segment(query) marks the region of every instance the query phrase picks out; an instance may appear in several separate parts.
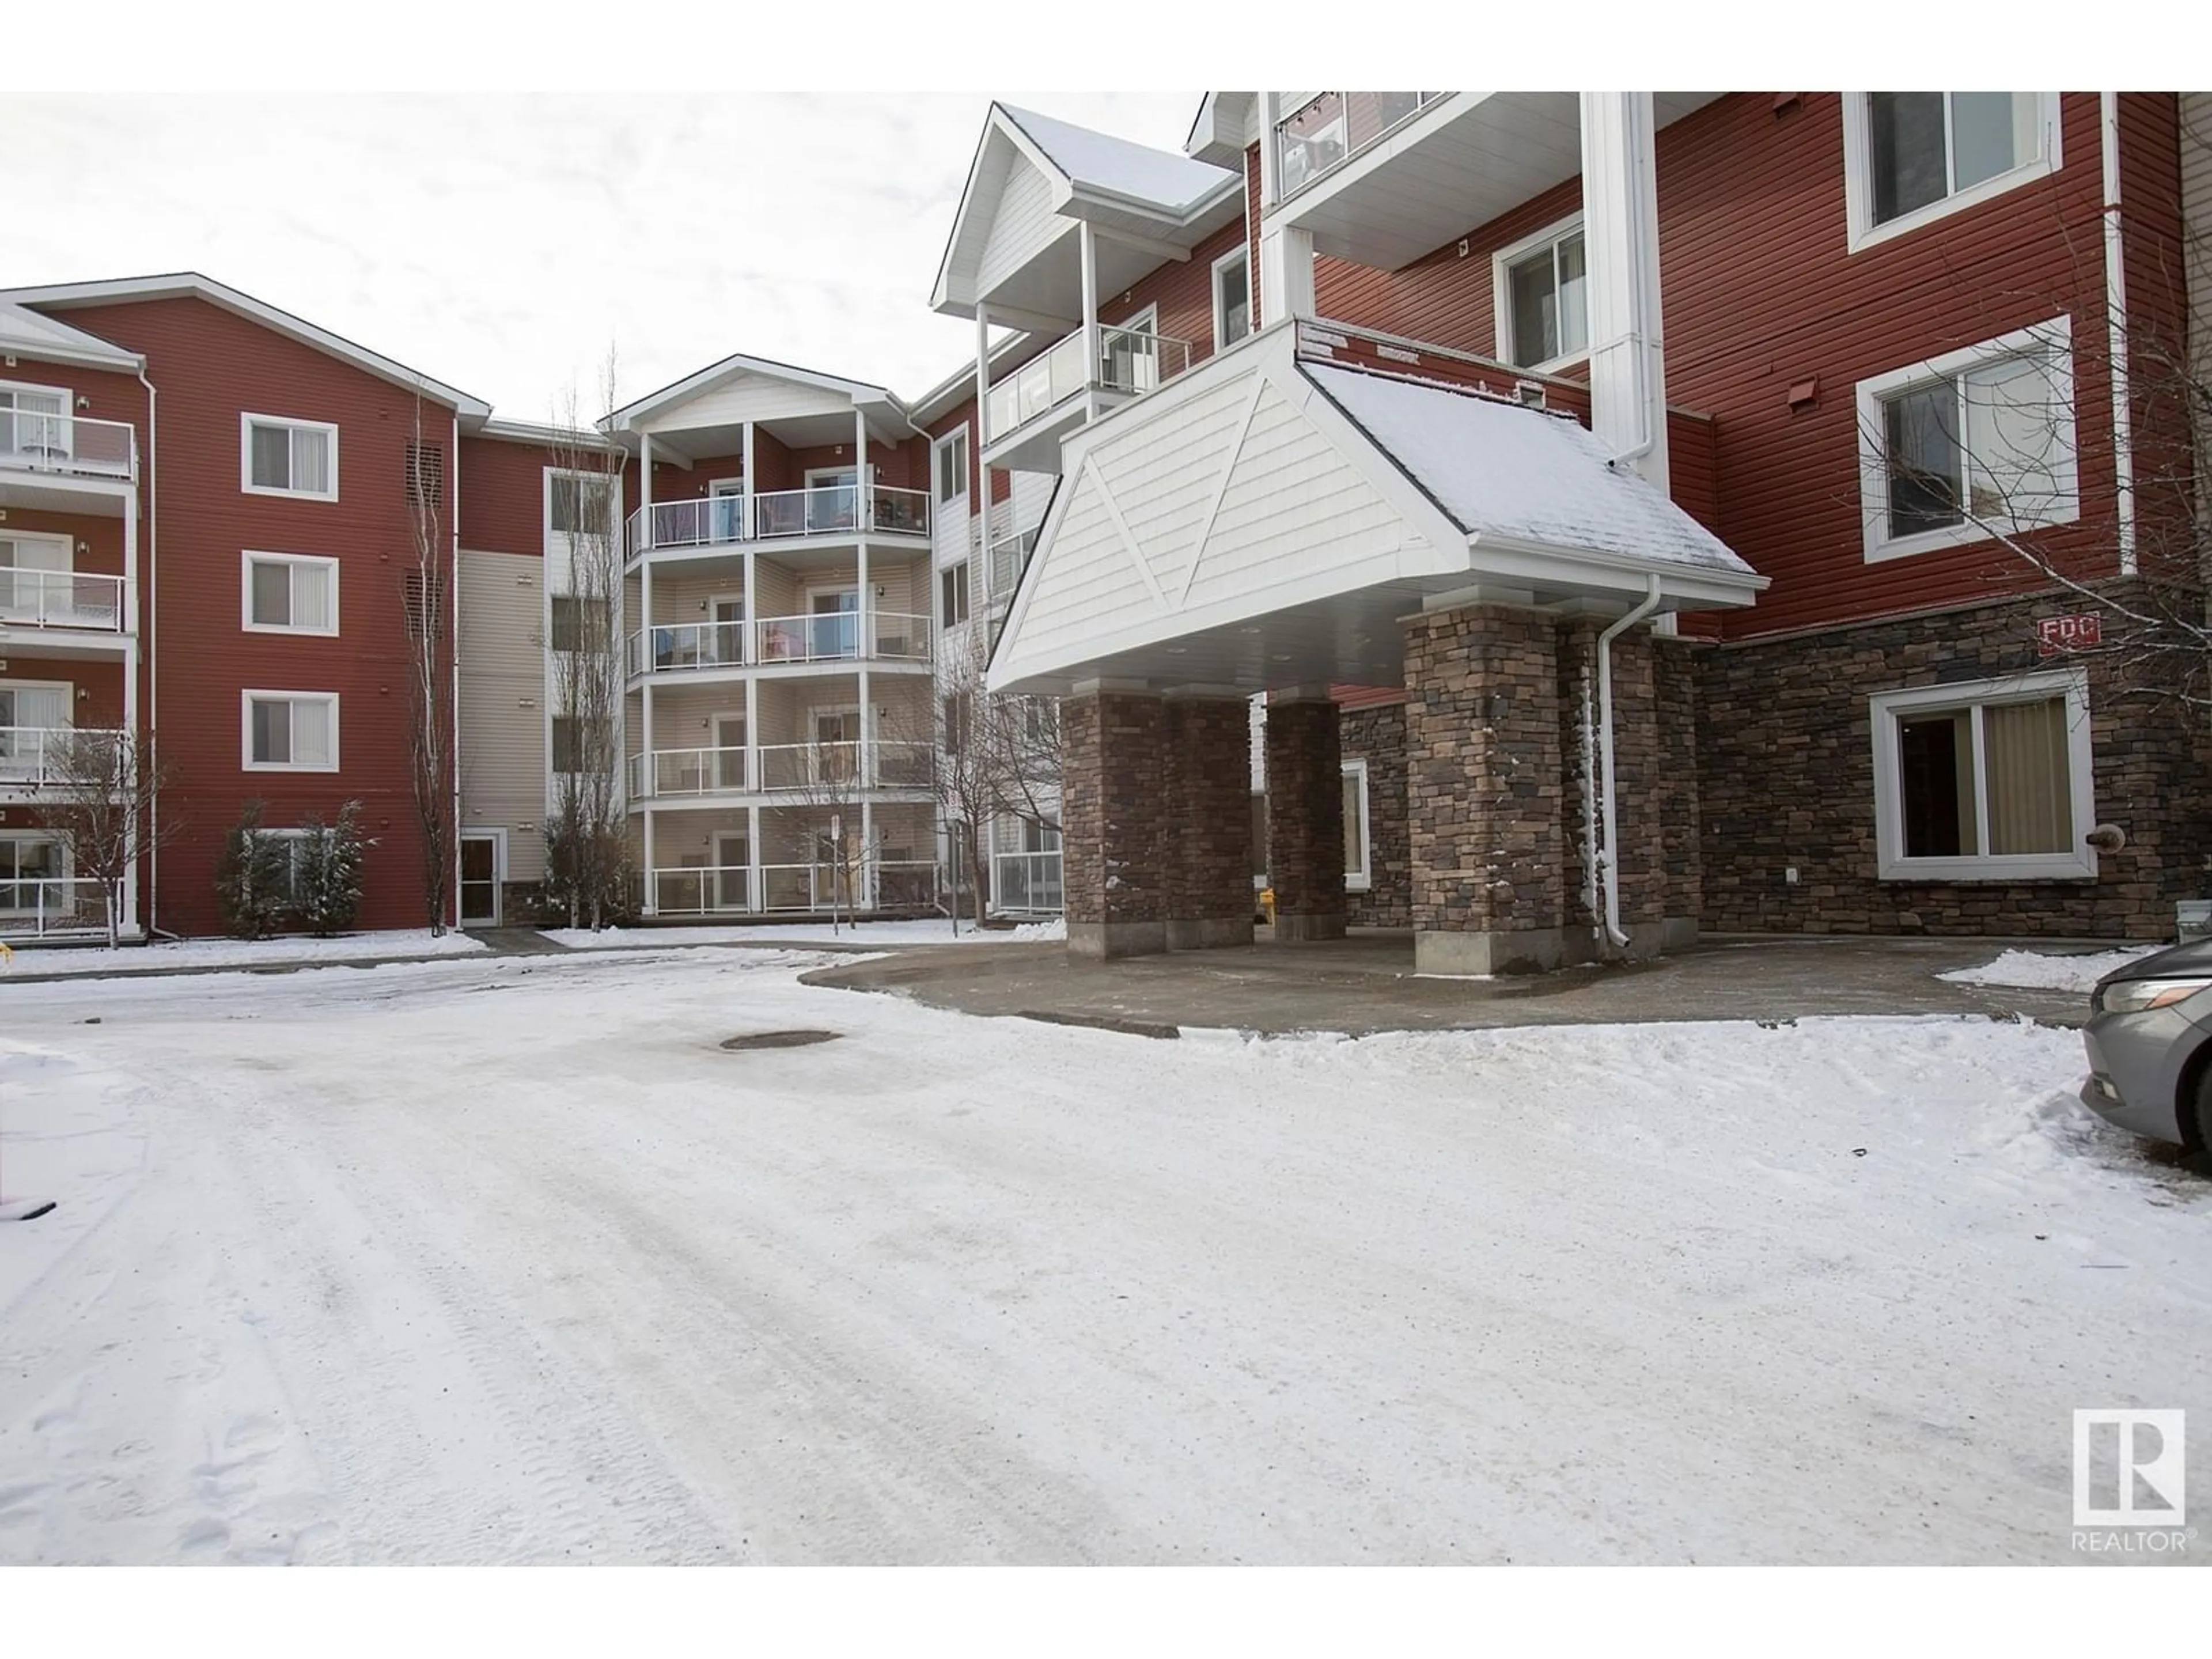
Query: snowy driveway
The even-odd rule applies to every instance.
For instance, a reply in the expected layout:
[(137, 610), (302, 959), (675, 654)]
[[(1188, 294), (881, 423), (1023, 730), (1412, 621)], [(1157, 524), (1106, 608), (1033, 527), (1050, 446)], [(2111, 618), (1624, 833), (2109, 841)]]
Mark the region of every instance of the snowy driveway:
[[(1611, 1561), (2068, 1559), (2070, 1409), (2131, 1403), (2212, 1413), (2212, 1189), (2092, 1125), (2073, 1103), (2077, 1036), (1981, 1021), (1571, 1029), (1246, 1043), (1221, 1036), (1170, 1042), (957, 1014), (794, 983), (795, 957), (739, 952), (438, 963), (290, 975), (0, 988), (0, 1106), (7, 1190), (60, 1195), (55, 1215), (0, 1232), (0, 1561)], [(804, 1024), (848, 1033), (827, 1047), (726, 1054), (716, 1042), (741, 1030)]]

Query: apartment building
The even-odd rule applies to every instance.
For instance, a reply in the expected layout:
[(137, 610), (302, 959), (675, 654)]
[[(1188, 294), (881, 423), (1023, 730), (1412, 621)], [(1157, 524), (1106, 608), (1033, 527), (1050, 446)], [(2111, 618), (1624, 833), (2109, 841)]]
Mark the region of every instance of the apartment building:
[(983, 395), (1011, 404), (984, 457), (1058, 479), (992, 663), (994, 687), (1064, 696), (1070, 948), (1103, 956), (1249, 939), (1250, 842), (1218, 781), (1242, 768), (1241, 699), (1265, 696), (1269, 872), (1285, 935), (1326, 939), (1354, 920), (1413, 927), (1425, 970), (1486, 973), (1673, 948), (1703, 928), (2161, 936), (2207, 880), (2198, 732), (2135, 693), (2124, 659), (2094, 648), (2099, 599), (2139, 588), (2188, 503), (2178, 399), (2148, 385), (2148, 362), (2179, 361), (2184, 311), (2181, 133), (2172, 94), (1237, 93), (1209, 94), (1181, 158), (994, 109), (952, 233), (936, 304), (1060, 340), (1074, 369), (986, 370)]

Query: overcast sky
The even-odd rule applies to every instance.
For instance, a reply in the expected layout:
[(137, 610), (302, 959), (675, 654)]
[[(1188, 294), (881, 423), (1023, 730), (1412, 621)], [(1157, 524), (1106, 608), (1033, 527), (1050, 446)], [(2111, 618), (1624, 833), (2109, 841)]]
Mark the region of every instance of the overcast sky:
[[(0, 217), (0, 287), (196, 269), (489, 401), (507, 418), (547, 420), (571, 383), (593, 415), (600, 362), (611, 343), (625, 401), (741, 350), (873, 382), (912, 398), (972, 356), (972, 325), (929, 312), (928, 295), (991, 94), (800, 94), (738, 92), (627, 97), (334, 95), (310, 99), (10, 96), (8, 212)], [(1200, 94), (1002, 93), (1001, 100), (1173, 150), (1181, 148)]]

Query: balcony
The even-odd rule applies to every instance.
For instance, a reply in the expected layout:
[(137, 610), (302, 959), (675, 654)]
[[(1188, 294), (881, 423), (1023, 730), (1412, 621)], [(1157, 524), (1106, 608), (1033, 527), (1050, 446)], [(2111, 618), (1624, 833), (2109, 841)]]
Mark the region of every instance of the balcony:
[(649, 872), (649, 887), (657, 915), (691, 917), (772, 914), (827, 914), (836, 909), (927, 910), (936, 907), (939, 874), (933, 863), (915, 860), (867, 860), (855, 870), (829, 863), (658, 868)]
[[(0, 881), (0, 938), (15, 939), (104, 934), (106, 928), (106, 896), (103, 883), (95, 878), (26, 878)], [(123, 898), (118, 886), (117, 902), (119, 911)]]
[(26, 628), (121, 635), (134, 631), (125, 579), (120, 576), (8, 567), (0, 568), (0, 629)]
[(928, 492), (877, 484), (859, 491), (849, 484), (818, 486), (750, 495), (726, 495), (653, 504), (638, 509), (627, 521), (630, 558), (647, 551), (723, 546), (817, 536), (890, 536), (927, 538), (930, 530)]
[(872, 790), (912, 790), (929, 787), (934, 775), (934, 752), (929, 743), (876, 740), (652, 750), (629, 758), (629, 795), (633, 801), (666, 801), (726, 793), (795, 793), (812, 801), (832, 803)]
[(130, 423), (21, 409), (0, 410), (0, 468), (28, 470), (34, 472), (131, 481), (137, 477), (135, 429)]
[(626, 641), (626, 670), (631, 678), (759, 666), (860, 663), (925, 665), (931, 660), (931, 618), (915, 614), (871, 611), (866, 613), (847, 611), (760, 618), (747, 622), (665, 624), (639, 630)]
[(1194, 356), (1189, 342), (1127, 327), (1100, 329), (1098, 362), (1087, 364), (1084, 331), (1073, 331), (988, 391), (986, 401), (984, 458), (990, 465), (1009, 470), (1057, 472), (1060, 440), (1087, 417), (1089, 392), (1099, 393), (1103, 408), (1115, 406), (1177, 377), (1189, 368)]
[(1286, 198), (1337, 167), (1371, 143), (1392, 131), (1430, 104), (1446, 95), (1441, 92), (1322, 92), (1275, 124), (1279, 198)]
[(100, 750), (78, 748), (81, 743), (120, 743), (124, 734), (118, 730), (94, 728), (0, 726), (0, 793), (21, 790), (34, 790), (70, 781), (78, 761), (92, 766), (100, 763)]
[(991, 910), (998, 915), (1036, 916), (1059, 915), (1065, 908), (1061, 853), (1057, 851), (996, 854), (992, 860)]

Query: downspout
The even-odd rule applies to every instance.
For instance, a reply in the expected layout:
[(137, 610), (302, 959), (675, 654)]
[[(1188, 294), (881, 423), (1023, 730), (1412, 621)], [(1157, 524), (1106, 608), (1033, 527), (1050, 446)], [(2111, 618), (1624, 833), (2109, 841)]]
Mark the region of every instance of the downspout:
[(452, 619), (452, 726), (451, 730), (452, 826), (450, 895), (453, 931), (461, 931), (460, 907), (462, 803), (461, 783), (461, 727), (459, 552), (459, 505), (460, 464), (457, 409), (451, 421), (450, 488), (451, 539), (448, 599), (449, 615)]
[(2110, 91), (2100, 94), (2103, 187), (2102, 222), (2116, 478), (2116, 497), (2120, 574), (2135, 576), (2138, 565), (2132, 446), (2131, 380), (2129, 357), (2127, 302), (2124, 277), (2118, 93)]
[(1620, 925), (1618, 881), (1618, 830), (1615, 792), (1615, 750), (1610, 653), (1612, 641), (1657, 611), (1661, 599), (1660, 580), (1656, 573), (1647, 576), (1646, 595), (1641, 603), (1607, 627), (1598, 638), (1599, 733), (1602, 795), (1601, 814), (1604, 844), (1595, 860), (1604, 887), (1604, 930), (1615, 949), (1625, 948), (1630, 940)]
[[(149, 623), (155, 621), (157, 595), (158, 392), (142, 363), (137, 377), (148, 392), (147, 456), (145, 462), (147, 520), (144, 554), (146, 600), (142, 613)], [(147, 890), (148, 902), (144, 926), (149, 936), (158, 932), (158, 866), (161, 839), (159, 830), (160, 793), (157, 786), (149, 799)], [(155, 662), (160, 631), (157, 624), (141, 634), (150, 633), (150, 640), (143, 640), (147, 690), (147, 730), (143, 748), (158, 757), (158, 677)]]

